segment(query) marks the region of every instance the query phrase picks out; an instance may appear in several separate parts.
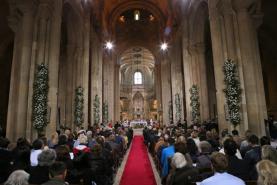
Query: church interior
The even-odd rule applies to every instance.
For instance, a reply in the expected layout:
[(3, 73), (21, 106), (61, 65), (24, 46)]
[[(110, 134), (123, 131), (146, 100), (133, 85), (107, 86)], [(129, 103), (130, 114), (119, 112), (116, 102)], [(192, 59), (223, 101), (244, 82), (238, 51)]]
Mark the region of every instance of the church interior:
[[(270, 136), (267, 120), (277, 118), (277, 25), (277, 0), (272, 0), (2, 0), (0, 6), (0, 122), (1, 134), (14, 142), (21, 136), (33, 142), (40, 134), (50, 137), (57, 131), (72, 129), (88, 129), (98, 125), (106, 126), (118, 122), (128, 122), (132, 121), (154, 123), (164, 127), (180, 124), (192, 125), (213, 122), (217, 124), (219, 131), (237, 129), (241, 134), (250, 129), (257, 136)], [(234, 71), (229, 70), (233, 67)]]
[[(136, 119), (155, 120), (165, 125), (178, 122), (176, 116), (175, 95), (179, 95), (180, 107), (180, 120), (190, 123), (192, 119), (192, 112), (189, 89), (195, 84), (199, 87), (200, 121), (217, 120), (220, 130), (230, 127), (227, 116), (225, 95), (223, 91), (225, 87), (223, 69), (225, 59), (231, 59), (237, 63), (239, 80), (242, 89), (241, 100), (241, 122), (239, 129), (243, 131), (250, 129), (261, 135), (265, 134), (264, 121), (270, 115), (277, 116), (276, 53), (277, 48), (275, 43), (277, 32), (275, 21), (276, 14), (275, 9), (277, 5), (274, 0), (259, 1), (255, 0), (239, 1), (219, 0), (149, 0), (145, 1), (139, 0), (126, 1), (114, 0), (104, 1), (100, 0), (34, 1), (10, 0), (1, 2), (0, 59), (1, 63), (0, 72), (2, 85), (0, 107), (0, 121), (2, 129), (9, 137), (25, 136), (31, 139), (35, 133), (32, 124), (32, 99), (36, 65), (47, 64), (49, 69), (49, 85), (47, 111), (48, 124), (46, 130), (50, 133), (61, 126), (74, 127), (74, 111), (75, 89), (79, 87), (83, 88), (83, 124), (85, 128), (94, 124), (93, 104), (96, 94), (99, 98), (99, 122), (103, 122), (103, 106), (106, 102), (108, 115), (106, 119), (110, 121), (131, 120)], [(105, 45), (109, 42), (112, 48), (108, 49)], [(161, 49), (162, 44), (169, 48)]]

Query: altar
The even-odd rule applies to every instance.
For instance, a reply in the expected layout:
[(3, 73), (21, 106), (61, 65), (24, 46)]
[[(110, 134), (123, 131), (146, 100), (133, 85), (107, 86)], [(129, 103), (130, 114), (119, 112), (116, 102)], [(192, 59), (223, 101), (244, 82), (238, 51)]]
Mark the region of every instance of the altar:
[(144, 120), (134, 120), (130, 122), (130, 126), (133, 127), (142, 127), (140, 128), (147, 126), (147, 122)]

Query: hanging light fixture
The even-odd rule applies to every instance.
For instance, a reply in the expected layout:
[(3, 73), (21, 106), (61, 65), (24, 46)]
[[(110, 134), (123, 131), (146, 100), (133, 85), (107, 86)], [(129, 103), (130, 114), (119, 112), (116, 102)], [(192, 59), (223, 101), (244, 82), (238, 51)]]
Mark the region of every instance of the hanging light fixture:
[(135, 10), (134, 13), (134, 19), (135, 21), (139, 21), (140, 19), (140, 11), (139, 10)]
[(162, 51), (166, 51), (168, 48), (168, 44), (165, 42), (161, 44), (160, 47)]

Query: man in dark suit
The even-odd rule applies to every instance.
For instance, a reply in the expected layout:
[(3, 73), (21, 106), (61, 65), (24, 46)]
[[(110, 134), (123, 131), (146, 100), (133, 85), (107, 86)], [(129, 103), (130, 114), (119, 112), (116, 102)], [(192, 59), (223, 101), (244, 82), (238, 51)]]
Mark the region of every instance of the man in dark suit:
[(12, 160), (13, 162), (13, 157), (12, 152), (7, 149), (7, 148), (9, 144), (9, 140), (5, 138), (1, 137), (0, 138), (0, 184), (6, 181), (11, 171), (12, 165), (11, 167)]
[(259, 145), (259, 138), (255, 135), (251, 135), (248, 141), (251, 147), (251, 149), (247, 152), (246, 153), (244, 158), (247, 163), (249, 166), (249, 168), (251, 180), (257, 180), (258, 175), (255, 167), (257, 163), (261, 160), (261, 147)]
[(249, 180), (249, 176), (248, 171), (249, 168), (247, 163), (243, 160), (237, 158), (236, 154), (237, 150), (237, 145), (235, 141), (231, 139), (226, 139), (224, 143), (224, 153), (226, 154), (228, 161), (228, 173), (229, 173), (240, 178), (244, 180)]

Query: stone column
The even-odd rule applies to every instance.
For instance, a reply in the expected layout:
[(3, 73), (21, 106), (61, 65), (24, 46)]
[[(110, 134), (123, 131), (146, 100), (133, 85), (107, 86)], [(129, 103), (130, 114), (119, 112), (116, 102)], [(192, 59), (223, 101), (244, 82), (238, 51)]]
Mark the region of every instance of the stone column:
[(75, 62), (74, 57), (76, 50), (76, 45), (72, 44), (70, 44), (67, 46), (67, 50), (66, 71), (66, 88), (65, 115), (65, 126), (72, 128), (73, 128), (74, 116), (74, 103), (75, 87), (74, 74), (75, 76), (74, 69), (75, 71), (74, 62)]
[(216, 88), (217, 110), (217, 115), (219, 127), (220, 131), (221, 130), (228, 128), (230, 128), (230, 124), (226, 121), (225, 106), (225, 96), (223, 90), (225, 87), (224, 80), (224, 76), (223, 69), (224, 61), (226, 58), (226, 53), (224, 50), (224, 44), (222, 32), (223, 34), (223, 32), (221, 24), (221, 17), (218, 10), (217, 5), (218, 0), (209, 0), (209, 12), (210, 24), (211, 34), (212, 46), (213, 54), (214, 68), (215, 80)]
[(242, 69), (242, 74), (244, 78), (244, 89), (246, 97), (246, 101), (248, 120), (248, 128), (252, 131), (260, 136), (265, 135), (265, 130), (264, 119), (267, 119), (267, 112), (265, 98), (263, 79), (261, 63), (258, 42), (257, 32), (255, 24), (248, 10), (251, 5), (258, 1), (254, 0), (245, 0), (242, 2), (237, 0), (233, 0), (236, 12), (240, 50)]
[(183, 61), (184, 79), (185, 88), (186, 106), (186, 119), (188, 122), (188, 124), (190, 124), (192, 119), (192, 110), (190, 104), (191, 103), (190, 98), (190, 93), (189, 91), (193, 84), (192, 77), (192, 64), (191, 66), (192, 61), (192, 57), (190, 53), (188, 48), (189, 48), (188, 38), (183, 33), (182, 44)]
[(96, 32), (95, 34), (94, 30), (91, 30), (91, 66), (90, 64), (91, 71), (91, 75), (90, 73), (91, 79), (91, 121), (90, 121), (92, 125), (94, 124), (93, 109), (94, 106), (93, 105), (95, 96), (98, 95), (100, 102), (100, 108), (99, 106), (100, 114), (100, 124), (102, 121), (102, 75), (102, 67), (103, 63), (102, 56), (102, 51), (101, 44), (97, 37)]
[(232, 0), (222, 0), (218, 2), (217, 7), (219, 10), (222, 16), (222, 26), (224, 38), (223, 42), (225, 42), (224, 48), (225, 52), (224, 53), (225, 58), (229, 58), (235, 60), (237, 60), (236, 49), (236, 42), (234, 28), (234, 12), (232, 6)]
[(120, 84), (119, 79), (120, 67), (117, 63), (115, 66), (114, 82), (115, 84), (114, 83), (115, 89), (115, 96), (114, 113), (115, 121), (119, 121), (120, 119)]
[[(33, 24), (34, 20), (34, 14), (35, 10), (34, 1), (30, 0), (23, 0), (15, 2), (22, 14), (21, 20), (17, 22), (11, 22), (17, 18), (13, 17), (10, 17), (10, 24), (16, 23), (13, 25), (11, 25), (15, 32), (14, 54), (13, 58), (10, 88), (9, 104), (7, 120), (7, 136), (10, 140), (15, 141), (19, 137), (26, 137), (27, 115), (28, 99), (28, 95), (30, 72), (30, 67), (32, 47)], [(13, 14), (19, 16), (16, 12), (10, 12)], [(10, 5), (13, 6), (13, 4)]]
[(161, 64), (159, 63), (160, 64), (155, 64), (155, 69), (154, 67), (155, 75), (155, 79), (154, 81), (155, 85), (155, 89), (156, 99), (158, 103), (157, 105), (157, 109), (160, 109), (161, 107)]
[(196, 59), (197, 61), (195, 63), (198, 70), (198, 72), (197, 73), (193, 73), (199, 75), (199, 76), (195, 78), (199, 81), (195, 83), (200, 85), (199, 86), (200, 104), (200, 110), (201, 120), (204, 121), (210, 119), (209, 110), (208, 93), (207, 74), (206, 68), (205, 53), (205, 47), (204, 43), (199, 43), (193, 46), (196, 53)]
[(84, 37), (83, 42), (84, 49), (83, 51), (82, 74), (80, 74), (82, 77), (82, 86), (84, 89), (84, 110), (83, 108), (84, 115), (84, 128), (88, 128), (89, 119), (89, 111), (90, 113), (88, 106), (89, 108), (89, 78), (90, 60), (90, 30), (91, 24), (90, 15), (91, 17), (90, 10), (88, 9), (86, 9), (84, 19)]
[[(44, 64), (48, 65), (48, 64), (49, 60), (48, 61), (49, 55), (49, 49), (50, 37), (49, 39), (50, 33), (50, 24), (51, 20), (50, 19), (53, 7), (51, 7), (51, 2), (47, 0), (41, 0), (37, 1), (38, 5), (37, 16), (36, 14), (33, 35), (32, 52), (30, 70), (29, 87), (28, 98), (27, 119), (26, 136), (32, 140), (37, 138), (37, 132), (33, 127), (32, 120), (33, 92), (33, 86), (35, 78), (35, 74), (37, 69), (37, 65)], [(48, 113), (47, 121), (51, 122), (50, 121), (51, 108), (48, 105)], [(49, 65), (48, 68), (49, 73), (50, 71)], [(49, 101), (49, 97), (48, 95), (48, 99)], [(56, 122), (55, 125), (53, 126), (56, 126)], [(49, 80), (48, 83), (49, 85)]]
[(207, 76), (206, 72), (205, 53), (205, 45), (200, 43), (188, 46), (188, 44), (184, 43), (189, 48), (184, 50), (183, 49), (184, 55), (184, 60), (185, 80), (185, 84), (187, 95), (186, 100), (189, 101), (185, 103), (187, 103), (188, 121), (191, 121), (192, 117), (191, 116), (191, 109), (190, 102), (191, 104), (190, 95), (191, 97), (190, 91), (189, 91), (192, 86), (193, 85), (197, 85), (199, 91), (200, 111), (200, 115), (201, 121), (204, 121), (209, 119), (209, 108), (208, 97)]
[(182, 83), (183, 78), (182, 74), (181, 55), (180, 42), (177, 41), (179, 41), (178, 38), (172, 49), (172, 53), (171, 68), (171, 75), (172, 91), (172, 95), (173, 113), (173, 122), (176, 123), (179, 121), (176, 117), (176, 102), (175, 104), (176, 95), (179, 94), (181, 110), (181, 122), (184, 118), (184, 113), (183, 90), (183, 81)]
[(49, 85), (48, 104), (50, 108), (50, 115), (49, 124), (46, 129), (46, 135), (49, 136), (55, 132), (57, 127), (58, 121), (58, 93), (59, 69), (60, 49), (61, 31), (62, 13), (63, 1), (61, 0), (55, 0), (53, 4), (54, 8), (51, 21), (50, 37), (49, 44), (49, 59), (48, 63), (49, 69)]
[(114, 79), (115, 68), (114, 59), (114, 54), (108, 52), (110, 52), (111, 51), (107, 51), (106, 55), (105, 55), (103, 67), (104, 67), (103, 72), (104, 72), (103, 76), (104, 80), (104, 97), (103, 102), (107, 102), (108, 104), (109, 120), (115, 121), (114, 120), (114, 100), (115, 96)]
[(171, 82), (170, 67), (170, 63), (166, 57), (166, 56), (163, 57), (161, 61), (161, 77), (162, 95), (162, 102), (163, 120), (163, 125), (168, 125), (169, 123), (169, 113), (168, 115), (169, 108), (168, 110), (169, 103), (171, 100)]

